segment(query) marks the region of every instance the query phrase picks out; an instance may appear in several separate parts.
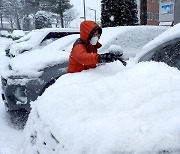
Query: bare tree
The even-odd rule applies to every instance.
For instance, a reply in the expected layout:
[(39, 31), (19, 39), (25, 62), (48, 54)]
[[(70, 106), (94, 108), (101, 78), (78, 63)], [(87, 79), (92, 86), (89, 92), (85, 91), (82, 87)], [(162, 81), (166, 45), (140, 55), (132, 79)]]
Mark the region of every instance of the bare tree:
[(0, 0), (0, 16), (1, 28), (3, 28), (3, 17), (4, 9), (3, 4), (3, 0)]
[(77, 14), (76, 10), (72, 9), (67, 10), (64, 14), (64, 26), (65, 28), (69, 27), (70, 23), (75, 19), (76, 19), (77, 15), (78, 17), (78, 12)]
[(12, 18), (16, 24), (17, 29), (21, 29), (21, 27), (20, 23), (23, 16), (22, 11), (22, 6), (19, 0), (7, 0), (3, 2), (5, 3), (3, 4), (6, 9), (5, 13), (7, 18), (8, 16), (9, 18), (9, 19), (11, 22), (12, 24)]

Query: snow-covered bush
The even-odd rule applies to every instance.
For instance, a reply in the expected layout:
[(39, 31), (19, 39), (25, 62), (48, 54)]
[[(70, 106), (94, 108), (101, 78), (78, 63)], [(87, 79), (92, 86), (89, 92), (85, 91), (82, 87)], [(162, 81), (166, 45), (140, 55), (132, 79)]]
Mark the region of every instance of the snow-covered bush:
[(51, 18), (49, 14), (50, 13), (48, 13), (44, 11), (38, 11), (35, 15), (35, 29), (47, 28), (51, 28), (52, 26), (51, 22)]

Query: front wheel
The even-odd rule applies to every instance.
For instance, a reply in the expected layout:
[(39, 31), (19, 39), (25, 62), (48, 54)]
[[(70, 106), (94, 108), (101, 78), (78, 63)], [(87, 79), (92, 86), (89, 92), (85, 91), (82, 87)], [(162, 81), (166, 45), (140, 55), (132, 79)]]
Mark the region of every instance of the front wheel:
[(10, 111), (10, 110), (6, 112), (7, 118), (10, 125), (14, 128), (18, 129), (22, 129), (24, 128), (28, 118), (29, 112), (22, 110), (14, 110)]

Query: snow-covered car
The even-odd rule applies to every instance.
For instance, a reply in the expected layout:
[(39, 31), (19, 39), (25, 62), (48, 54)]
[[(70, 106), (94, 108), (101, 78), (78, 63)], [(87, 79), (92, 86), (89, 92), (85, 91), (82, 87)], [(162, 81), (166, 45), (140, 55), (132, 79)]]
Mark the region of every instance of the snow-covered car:
[(53, 42), (41, 49), (37, 49), (19, 55), (11, 59), (8, 58), (9, 61), (5, 67), (3, 73), (1, 74), (2, 92), (2, 98), (8, 111), (13, 112), (19, 110), (23, 110), (30, 111), (30, 106), (29, 102), (35, 100), (38, 96), (42, 94), (46, 88), (54, 82), (60, 76), (66, 72), (67, 64), (67, 60), (69, 57), (69, 52), (71, 49), (74, 42), (79, 36), (79, 34), (72, 34), (74, 35), (69, 35), (59, 39)]
[(180, 71), (163, 63), (151, 62), (139, 63), (135, 65), (127, 65), (125, 68), (120, 62), (114, 62), (109, 64), (100, 66), (95, 69), (73, 74), (66, 74), (62, 76), (50, 87), (35, 102), (31, 102), (32, 108), (24, 132), (24, 149), (23, 154), (74, 154), (179, 154), (180, 152), (180, 103), (180, 97), (179, 92), (180, 86), (179, 82), (180, 78)]
[(12, 34), (9, 32), (5, 30), (1, 30), (0, 33), (0, 37), (3, 37), (12, 38)]
[(16, 40), (10, 44), (9, 44), (5, 50), (7, 56), (9, 57), (13, 57), (18, 55), (21, 53), (39, 48), (41, 48), (55, 40), (68, 35), (75, 34), (79, 34), (79, 29), (71, 28), (43, 28), (45, 29), (40, 29), (34, 30), (30, 32), (23, 37), (19, 38), (21, 39)]
[(150, 61), (163, 62), (169, 65), (170, 66), (178, 68), (180, 71), (180, 33), (179, 28), (180, 30), (180, 24), (178, 24), (173, 27), (172, 27), (163, 33), (147, 44), (143, 47), (141, 52), (137, 55), (136, 60), (136, 61), (141, 62), (146, 61)]
[(25, 31), (21, 30), (13, 30), (12, 34), (12, 38), (13, 40), (17, 40), (24, 36), (25, 35)]
[[(67, 67), (69, 55), (74, 41), (80, 36), (78, 35), (71, 35), (62, 38), (53, 42), (41, 49), (32, 50), (31, 52), (26, 52), (19, 55), (11, 59), (9, 59), (9, 63), (4, 72), (1, 79), (2, 85), (2, 97), (5, 103), (6, 108), (9, 112), (13, 112), (19, 110), (23, 110), (30, 111), (30, 102), (36, 100), (45, 90), (49, 86), (56, 81), (56, 79), (67, 72)], [(168, 28), (161, 27), (137, 26), (127, 26), (123, 27), (115, 27), (107, 28), (103, 29), (103, 33), (101, 37), (100, 41), (103, 45), (102, 49), (99, 50), (100, 53), (107, 52), (110, 50), (119, 49), (124, 51), (124, 57), (128, 59), (130, 57), (135, 55), (134, 49), (135, 50), (139, 51), (141, 46), (151, 40), (156, 36)], [(129, 50), (133, 51), (131, 54)], [(141, 33), (141, 38), (139, 33)]]

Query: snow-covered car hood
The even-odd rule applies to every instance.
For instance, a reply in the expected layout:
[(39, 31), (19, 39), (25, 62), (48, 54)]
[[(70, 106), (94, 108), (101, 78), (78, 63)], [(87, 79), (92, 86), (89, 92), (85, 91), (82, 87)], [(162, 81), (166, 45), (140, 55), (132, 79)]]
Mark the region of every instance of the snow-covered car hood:
[(78, 37), (79, 39), (79, 34), (76, 34), (72, 35), (66, 36), (55, 41), (41, 49), (32, 50), (31, 52), (26, 52), (19, 55), (13, 58), (9, 59), (8, 63), (11, 69), (3, 72), (3, 76), (7, 76), (11, 75), (16, 76), (16, 75), (20, 76), (23, 75), (32, 76), (39, 75), (38, 71), (39, 71), (45, 68), (46, 67), (54, 65), (68, 60), (70, 52), (74, 42)]
[[(180, 73), (176, 68), (172, 68), (163, 63), (151, 62), (139, 63), (136, 65), (124, 67), (120, 62), (113, 63), (104, 65), (92, 70), (84, 71), (80, 73), (66, 74), (60, 77), (55, 84), (48, 88), (42, 96), (36, 101), (32, 103), (32, 108), (26, 128), (25, 138), (29, 143), (29, 147), (32, 143), (30, 141), (31, 132), (38, 132), (37, 136), (42, 136), (41, 132), (45, 131), (44, 142), (48, 141), (47, 132), (51, 132), (59, 142), (56, 147), (52, 147), (56, 153), (72, 154), (86, 153), (90, 154), (133, 153), (163, 153), (163, 151), (170, 151), (170, 153), (179, 149), (180, 135), (179, 129), (180, 123), (180, 102), (179, 104), (180, 97), (179, 92), (180, 86), (179, 82), (180, 78)], [(43, 141), (37, 138), (37, 142), (32, 144), (35, 151), (40, 148)], [(48, 145), (43, 147), (46, 153), (51, 153)], [(41, 123), (36, 119), (37, 111)], [(24, 148), (28, 148), (28, 144), (24, 144)]]
[(178, 24), (170, 28), (169, 29), (158, 36), (151, 41), (149, 42), (144, 46), (142, 48), (141, 52), (137, 54), (137, 55), (134, 60), (137, 62), (140, 58), (151, 50), (159, 46), (159, 45), (169, 41), (170, 40), (180, 37), (180, 24)]

